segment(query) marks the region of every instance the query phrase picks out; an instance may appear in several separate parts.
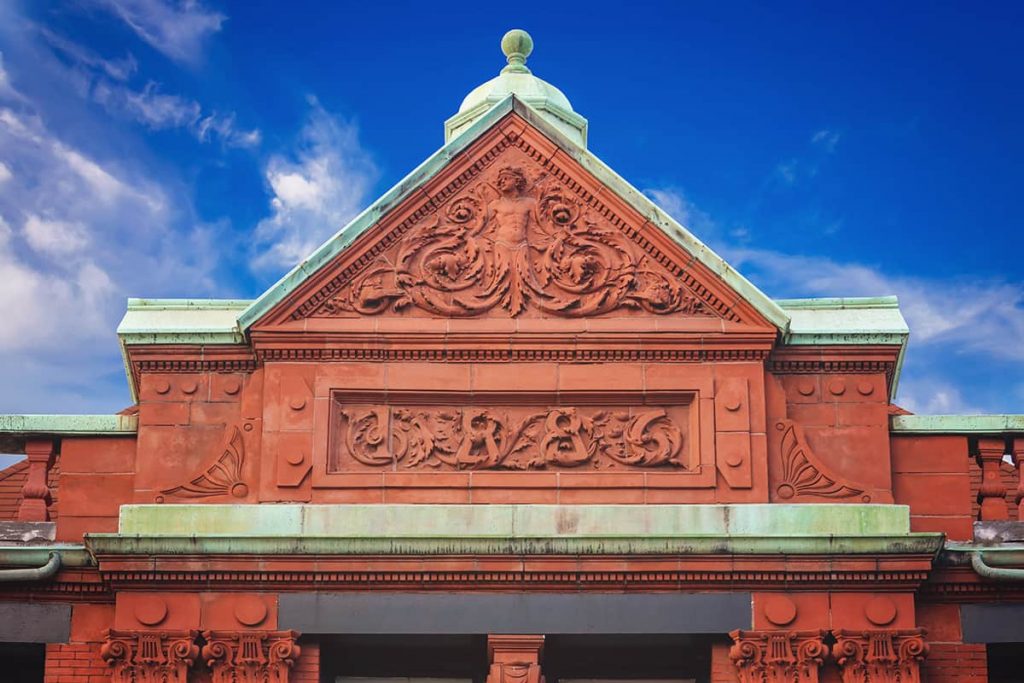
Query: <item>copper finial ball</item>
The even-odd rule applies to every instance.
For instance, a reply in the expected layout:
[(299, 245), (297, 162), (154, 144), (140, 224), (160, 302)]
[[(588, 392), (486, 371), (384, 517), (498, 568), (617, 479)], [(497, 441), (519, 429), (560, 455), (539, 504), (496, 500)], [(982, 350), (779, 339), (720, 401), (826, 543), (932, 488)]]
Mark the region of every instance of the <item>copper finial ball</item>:
[(533, 41), (530, 35), (526, 31), (519, 29), (514, 29), (507, 32), (503, 37), (501, 41), (501, 47), (504, 54), (506, 55), (509, 66), (519, 69), (526, 70), (525, 64), (526, 60), (533, 51)]

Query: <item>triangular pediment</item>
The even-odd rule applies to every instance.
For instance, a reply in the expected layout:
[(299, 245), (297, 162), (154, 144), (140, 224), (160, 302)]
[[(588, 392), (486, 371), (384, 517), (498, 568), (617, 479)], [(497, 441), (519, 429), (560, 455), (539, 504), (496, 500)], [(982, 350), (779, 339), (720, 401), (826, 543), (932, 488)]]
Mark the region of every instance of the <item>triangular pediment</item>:
[[(459, 153), (442, 161), (420, 184), (409, 183), (384, 207), (378, 206), (371, 222), (362, 217), (321, 250), (335, 251), (312, 271), (287, 279), (254, 305), (261, 313), (248, 321), (254, 331), (274, 329), (337, 330), (342, 321), (386, 317), (434, 319), (630, 318), (687, 319), (696, 325), (776, 329), (781, 318), (770, 301), (722, 263), (707, 262), (708, 250), (680, 227), (663, 224), (664, 215), (636, 205), (640, 195), (612, 175), (625, 189), (617, 188), (594, 172), (597, 161), (582, 149), (571, 149), (539, 121), (530, 119), (529, 108), (513, 100), (505, 114), (477, 132)], [(730, 275), (761, 300), (750, 301), (720, 273)]]

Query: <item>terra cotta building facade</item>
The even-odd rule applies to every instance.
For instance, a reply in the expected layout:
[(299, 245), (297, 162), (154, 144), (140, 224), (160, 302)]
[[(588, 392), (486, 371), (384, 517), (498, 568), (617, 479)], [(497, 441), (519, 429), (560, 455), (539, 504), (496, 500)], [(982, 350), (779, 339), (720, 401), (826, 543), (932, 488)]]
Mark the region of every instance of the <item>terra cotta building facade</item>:
[(587, 150), (587, 124), (561, 92), (529, 73), (530, 37), (511, 31), (501, 43), (509, 62), (500, 75), (472, 92), (445, 126), (446, 145), (255, 301), (131, 300), (119, 331), (134, 406), (117, 415), (1, 416), (0, 451), (27, 454), (0, 479), (0, 655), (11, 680), (56, 683), (312, 682), (361, 679), (436, 679), (499, 683), (614, 680), (888, 683), (1003, 680), (1024, 634), (1017, 507), (1024, 497), (1014, 465), (1024, 459), (1024, 419), (1018, 416), (914, 416), (892, 404), (909, 333), (894, 298), (771, 300)]

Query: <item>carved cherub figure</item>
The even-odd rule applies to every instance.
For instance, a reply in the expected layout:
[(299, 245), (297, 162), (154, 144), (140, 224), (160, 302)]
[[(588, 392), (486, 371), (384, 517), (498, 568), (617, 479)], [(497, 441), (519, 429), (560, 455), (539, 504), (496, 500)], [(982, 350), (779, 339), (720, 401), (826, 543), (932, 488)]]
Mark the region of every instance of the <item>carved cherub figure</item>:
[(537, 221), (537, 201), (527, 193), (529, 183), (523, 171), (517, 167), (507, 166), (500, 169), (496, 181), (496, 186), (499, 196), (488, 204), (488, 218), (494, 225), (492, 237), (495, 241), (517, 246), (527, 241), (527, 233), (531, 223)]

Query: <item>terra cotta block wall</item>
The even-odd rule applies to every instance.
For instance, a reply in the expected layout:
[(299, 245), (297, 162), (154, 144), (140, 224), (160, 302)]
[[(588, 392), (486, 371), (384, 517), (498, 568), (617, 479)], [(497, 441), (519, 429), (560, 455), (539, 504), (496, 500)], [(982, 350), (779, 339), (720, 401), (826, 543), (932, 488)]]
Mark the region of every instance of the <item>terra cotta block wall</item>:
[[(890, 464), (887, 387), (884, 372), (858, 374), (824, 373), (769, 376), (769, 444), (773, 482), (771, 487), (773, 499), (778, 502), (823, 502), (892, 503), (892, 486)], [(800, 477), (795, 473), (813, 471), (824, 476), (813, 486), (805, 485), (812, 476)], [(790, 487), (782, 485), (788, 477)]]
[(895, 502), (911, 506), (911, 531), (944, 532), (951, 540), (970, 540), (973, 536), (973, 521), (968, 446), (966, 437), (960, 436), (939, 436), (910, 435), (892, 437), (892, 465)]
[(754, 363), (689, 364), (479, 363), (268, 363), (266, 367), (261, 499), (267, 501), (465, 503), (530, 502), (569, 503), (753, 502), (766, 500), (766, 439), (762, 365)]
[(58, 519), (57, 539), (64, 541), (80, 541), (85, 532), (116, 532), (120, 505), (133, 500), (134, 476), (136, 461), (136, 440), (132, 438), (67, 438), (62, 441), (59, 459), (62, 474), (59, 485), (61, 513)]

